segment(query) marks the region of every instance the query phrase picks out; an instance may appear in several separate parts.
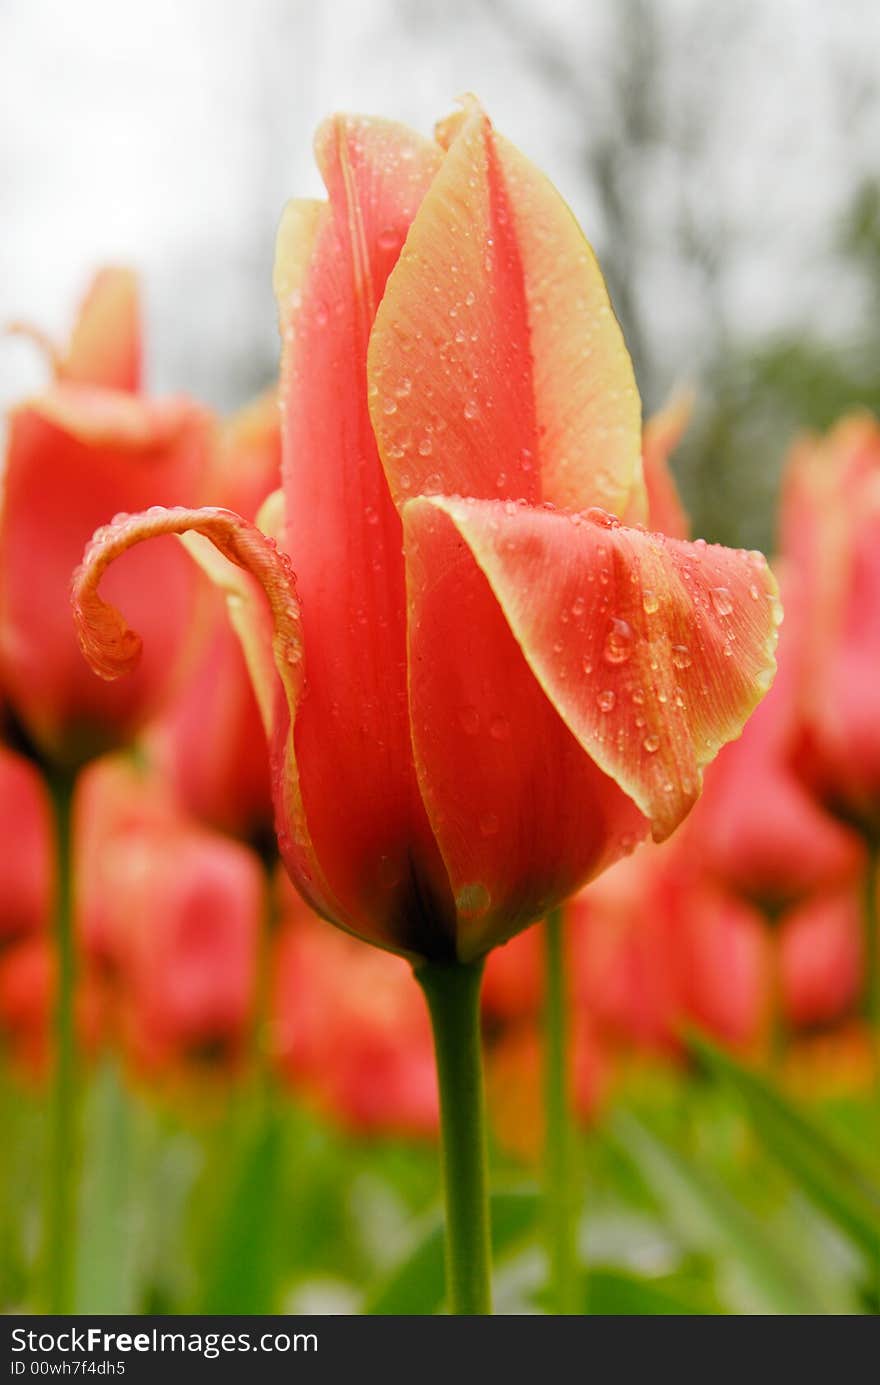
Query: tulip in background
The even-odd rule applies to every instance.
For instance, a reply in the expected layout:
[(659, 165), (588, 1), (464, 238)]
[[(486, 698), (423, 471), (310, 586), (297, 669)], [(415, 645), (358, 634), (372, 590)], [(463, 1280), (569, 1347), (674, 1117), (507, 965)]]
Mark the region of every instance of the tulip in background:
[(168, 540), (146, 565), (142, 554), (132, 554), (112, 575), (116, 594), (152, 634), (151, 650), (128, 685), (102, 686), (84, 670), (67, 614), (71, 570), (95, 525), (117, 511), (154, 502), (191, 503), (200, 496), (211, 447), (211, 423), (205, 411), (184, 398), (153, 402), (140, 392), (140, 332), (137, 285), (130, 272), (111, 268), (98, 275), (84, 303), (66, 351), (48, 350), (54, 377), (43, 393), (15, 407), (10, 416), (0, 515), (0, 684), (12, 733), (42, 770), (54, 800), (56, 832), (55, 948), (58, 979), (55, 1022), (54, 1153), (50, 1160), (45, 1223), (46, 1306), (62, 1312), (72, 1300), (72, 1217), (68, 1172), (76, 1164), (77, 1114), (73, 1011), (75, 952), (73, 944), (70, 818), (74, 782), (81, 766), (106, 749), (128, 743), (140, 726), (157, 713), (178, 682), (197, 616), (198, 578), (177, 547)]
[(801, 640), (801, 675), (797, 690), (798, 733), (791, 752), (794, 765), (823, 804), (860, 834), (867, 850), (863, 914), (863, 1010), (873, 1033), (875, 1070), (880, 1077), (880, 944), (877, 896), (880, 879), (880, 717), (877, 710), (877, 670), (880, 665), (880, 426), (869, 415), (856, 415), (839, 422), (824, 439), (804, 438), (793, 448), (783, 485), (781, 546), (792, 573), (792, 605)]
[(329, 930), (288, 886), (283, 893), (283, 909), (273, 958), (272, 1057), (283, 1075), (316, 1106), (353, 1131), (394, 1133), (419, 1137), (434, 1136), (438, 1126), (438, 1099), (430, 1027), (423, 1002), (404, 960), (375, 949), (366, 949), (338, 930)]
[(672, 833), (699, 795), (702, 768), (741, 727), (771, 682), (778, 610), (775, 584), (763, 557), (647, 533), (638, 397), (629, 360), (593, 255), (558, 194), (470, 101), (428, 141), (390, 122), (336, 116), (320, 129), (315, 148), (330, 200), (289, 205), (281, 224), (276, 272), (281, 327), (285, 520), (275, 541), (231, 511), (172, 509), (116, 519), (91, 545), (75, 582), (75, 607), (82, 647), (98, 673), (112, 679), (137, 667), (142, 640), (97, 588), (109, 564), (143, 538), (195, 532), (244, 572), (224, 572), (270, 731), (273, 792), (281, 853), (292, 879), (315, 909), (340, 927), (409, 958), (429, 1001), (438, 1060), (447, 1194), (449, 1305), (457, 1313), (489, 1310), (488, 1249), (477, 997), (484, 956), (652, 834), (660, 840)]
[[(215, 591), (204, 646), (182, 690), (148, 735), (148, 745), (163, 773), (175, 787), (183, 807), (204, 822), (252, 844), (274, 860), (275, 840), (265, 734), (239, 640), (230, 626), (222, 596)], [(279, 483), (281, 462), (278, 405), (274, 392), (269, 392), (220, 426), (205, 491), (216, 503), (227, 505), (251, 521)]]

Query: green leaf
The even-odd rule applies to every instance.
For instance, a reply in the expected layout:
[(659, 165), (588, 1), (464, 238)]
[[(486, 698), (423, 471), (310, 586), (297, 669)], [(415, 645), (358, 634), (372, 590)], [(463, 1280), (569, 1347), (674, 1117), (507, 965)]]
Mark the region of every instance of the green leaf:
[(132, 1101), (123, 1087), (115, 1066), (109, 1061), (98, 1070), (87, 1096), (83, 1158), (84, 1174), (78, 1214), (80, 1224), (76, 1272), (76, 1313), (129, 1314), (138, 1311), (143, 1268), (140, 1251), (138, 1203), (141, 1171), (135, 1155), (135, 1121)]
[[(422, 1222), (406, 1254), (367, 1295), (362, 1312), (373, 1315), (395, 1315), (434, 1314), (442, 1309), (445, 1289), (443, 1215), (436, 1210)], [(490, 1200), (493, 1258), (497, 1262), (518, 1245), (533, 1227), (539, 1215), (541, 1199), (534, 1189), (518, 1189), (493, 1194)]]
[(746, 1279), (750, 1297), (759, 1313), (787, 1315), (820, 1315), (830, 1311), (779, 1239), (708, 1172), (665, 1143), (631, 1114), (619, 1112), (612, 1120), (612, 1137), (638, 1168), (644, 1180), (663, 1205), (677, 1230), (694, 1248), (729, 1254)]
[(637, 1275), (615, 1267), (593, 1267), (586, 1278), (584, 1295), (585, 1311), (597, 1316), (610, 1315), (710, 1315), (724, 1312), (707, 1286), (687, 1283), (675, 1276), (649, 1277)]
[(264, 1314), (276, 1311), (280, 1280), (278, 1212), (282, 1170), (282, 1134), (279, 1120), (269, 1112), (246, 1142), (222, 1204), (222, 1216), (209, 1242), (202, 1269), (197, 1302), (190, 1311), (207, 1314)]
[(689, 1034), (688, 1041), (692, 1052), (713, 1076), (729, 1084), (745, 1104), (752, 1126), (769, 1153), (776, 1158), (800, 1189), (854, 1242), (874, 1261), (880, 1256), (880, 1188), (844, 1149), (813, 1119), (797, 1108), (761, 1076), (745, 1067), (699, 1035)]

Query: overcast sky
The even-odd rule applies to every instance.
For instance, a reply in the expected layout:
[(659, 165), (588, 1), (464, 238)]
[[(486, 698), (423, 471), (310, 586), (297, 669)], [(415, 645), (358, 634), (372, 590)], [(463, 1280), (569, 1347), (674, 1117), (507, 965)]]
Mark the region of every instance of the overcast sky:
[[(602, 255), (609, 233), (585, 152), (607, 116), (608, 86), (621, 59), (620, 3), (609, 0), (323, 0), (0, 0), (0, 209), (0, 320), (27, 316), (60, 333), (93, 268), (107, 259), (134, 263), (144, 274), (149, 312), (149, 371), (157, 389), (192, 389), (220, 407), (233, 407), (264, 376), (273, 352), (271, 265), (275, 221), (286, 196), (318, 192), (309, 146), (314, 125), (328, 111), (347, 108), (394, 115), (427, 131), (461, 91), (476, 90), (499, 125), (556, 180)], [(737, 335), (756, 336), (793, 323), (846, 335), (859, 316), (851, 285), (832, 273), (830, 250), (838, 221), (860, 179), (877, 167), (880, 144), (880, 6), (855, 0), (736, 0), (717, 6), (690, 0), (658, 0), (650, 6), (660, 43), (647, 94), (659, 128), (668, 136), (629, 153), (626, 207), (639, 257), (633, 271), (650, 348), (670, 374), (697, 374), (711, 314)], [(711, 304), (670, 238), (683, 206), (693, 209), (705, 235), (717, 224), (725, 264)], [(24, 342), (0, 343), (2, 402), (39, 383), (41, 371)], [(535, 58), (539, 50), (563, 57), (580, 77), (576, 96)]]

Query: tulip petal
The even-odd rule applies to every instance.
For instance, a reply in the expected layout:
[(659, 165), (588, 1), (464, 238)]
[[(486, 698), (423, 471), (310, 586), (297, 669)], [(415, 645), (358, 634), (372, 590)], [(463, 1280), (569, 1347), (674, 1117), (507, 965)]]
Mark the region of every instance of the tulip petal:
[[(141, 653), (141, 638), (129, 628), (121, 612), (103, 600), (97, 589), (107, 568), (126, 550), (145, 540), (168, 534), (204, 536), (227, 562), (252, 578), (252, 585), (237, 586), (221, 573), (214, 573), (238, 602), (238, 623), (250, 666), (263, 670), (255, 690), (264, 710), (269, 693), (266, 681), (270, 657), (277, 673), (271, 729), (271, 757), (281, 849), (296, 866), (298, 880), (313, 890), (311, 901), (318, 910), (334, 914), (338, 907), (315, 860), (300, 800), (297, 770), (293, 752), (293, 729), (303, 686), (302, 636), (300, 610), (289, 558), (257, 528), (229, 511), (217, 508), (156, 508), (138, 515), (122, 515), (96, 534), (74, 576), (72, 596), (77, 633), (82, 651), (95, 673), (109, 681), (135, 669)], [(261, 613), (260, 604), (252, 599), (254, 586), (261, 590), (266, 600), (270, 619)], [(268, 638), (269, 644), (260, 652), (260, 644)]]
[(330, 201), (317, 214), (289, 208), (279, 235), (277, 278), (283, 343), (281, 390), (284, 489), (287, 513), (286, 550), (295, 557), (308, 685), (296, 723), (296, 755), (311, 840), (343, 906), (337, 918), (359, 921), (358, 930), (383, 945), (421, 951), (416, 935), (421, 927), (451, 948), (452, 910), (448, 881), (421, 802), (412, 761), (405, 667), (405, 595), (401, 527), (379, 458), (367, 408), (366, 354), (374, 312), (416, 211), (443, 156), (438, 147), (390, 121), (338, 116), (322, 125), (316, 139), (316, 153)]
[(326, 203), (315, 199), (290, 199), (283, 209), (276, 239), (273, 275), (273, 288), (278, 308), (280, 329), (283, 335), (292, 309), (298, 306), (295, 300), (306, 276), (319, 231), (329, 215)]
[(690, 523), (668, 465), (670, 455), (677, 447), (691, 420), (694, 404), (693, 393), (683, 391), (673, 396), (665, 406), (647, 420), (644, 428), (642, 444), (642, 458), (647, 506), (647, 514), (629, 513), (624, 517), (627, 524), (645, 520), (650, 529), (674, 538), (687, 539), (690, 535)]
[[(477, 502), (437, 497), (414, 500), (405, 508), (407, 547), (417, 545), (411, 563), (412, 621), (440, 578), (429, 550), (442, 542), (439, 559), (448, 566), (464, 543), (482, 571), (533, 674), (566, 726), (597, 766), (627, 793), (651, 822), (655, 839), (663, 840), (681, 821), (699, 793), (702, 768), (726, 741), (735, 738), (772, 680), (779, 608), (775, 581), (762, 556), (697, 543), (691, 544), (623, 527), (601, 510), (572, 516), (500, 502)], [(422, 737), (424, 713), (413, 699), (414, 735)]]
[(634, 846), (649, 828), (635, 804), (582, 749), (535, 678), (491, 588), (448, 514), (428, 500), (413, 500), (404, 510), (410, 616), (409, 629), (410, 699), (413, 745), (422, 794), (455, 891), (458, 916), (457, 954), (465, 961), (518, 932)]
[(640, 408), (631, 365), (594, 256), (567, 207), (548, 181), (511, 145), (496, 134), (479, 107), (471, 102), (464, 113), (441, 128), (440, 137), (450, 148), (419, 211), (377, 313), (369, 355), (372, 418), (391, 489), (399, 505), (415, 494), (461, 494), (483, 498), (546, 499), (577, 510), (596, 503), (619, 512), (640, 480)]
[(142, 356), (139, 293), (137, 277), (130, 269), (109, 266), (97, 274), (83, 303), (66, 353), (57, 363), (58, 380), (92, 385), (134, 393), (140, 388)]
[(112, 688), (95, 683), (77, 648), (67, 603), (71, 574), (96, 526), (119, 509), (137, 510), (153, 502), (194, 504), (203, 481), (213, 432), (210, 417), (190, 400), (151, 402), (117, 391), (62, 383), (11, 411), (0, 534), (0, 661), (6, 692), (33, 739), (56, 761), (73, 765), (124, 741), (165, 703), (178, 675), (188, 635), (198, 617), (198, 582), (179, 546), (169, 540), (150, 555), (132, 554), (113, 573), (110, 592), (122, 597), (147, 639), (150, 650), (135, 678)]

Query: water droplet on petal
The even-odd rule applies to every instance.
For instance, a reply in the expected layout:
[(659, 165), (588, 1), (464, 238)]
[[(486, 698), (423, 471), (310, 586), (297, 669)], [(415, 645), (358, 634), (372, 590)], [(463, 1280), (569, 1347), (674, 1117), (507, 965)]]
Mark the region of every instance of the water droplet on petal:
[(463, 886), (456, 897), (455, 903), (459, 913), (471, 915), (485, 912), (491, 901), (490, 893), (482, 883), (472, 883)]
[(684, 670), (690, 667), (692, 663), (692, 657), (687, 646), (681, 645), (673, 645), (671, 648), (671, 657), (673, 665), (678, 669)]
[(606, 661), (611, 664), (619, 664), (625, 662), (631, 657), (634, 640), (634, 634), (632, 628), (628, 622), (618, 617), (613, 617), (610, 622), (604, 643), (603, 654)]
[(647, 589), (643, 592), (642, 601), (643, 608), (646, 614), (655, 614), (659, 608), (659, 600), (657, 596), (653, 591)]
[(726, 587), (720, 586), (711, 589), (711, 598), (714, 609), (719, 616), (728, 616), (733, 612), (734, 606), (730, 591)]
[(614, 707), (616, 700), (616, 696), (613, 690), (604, 690), (597, 695), (597, 704), (600, 710), (604, 713), (610, 712)]
[(643, 746), (646, 752), (653, 753), (659, 749), (660, 739), (656, 734), (650, 733), (643, 740)]

